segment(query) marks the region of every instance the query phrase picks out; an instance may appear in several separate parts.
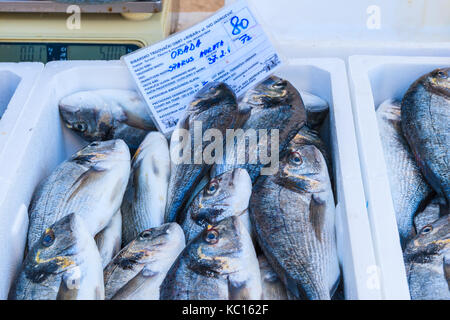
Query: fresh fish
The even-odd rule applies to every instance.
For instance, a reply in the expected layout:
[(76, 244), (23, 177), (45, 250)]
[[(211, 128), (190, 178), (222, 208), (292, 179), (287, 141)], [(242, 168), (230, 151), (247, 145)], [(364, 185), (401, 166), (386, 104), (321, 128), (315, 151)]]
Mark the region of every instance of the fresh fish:
[(59, 102), (59, 110), (62, 118), (66, 126), (87, 141), (91, 142), (96, 141), (103, 141), (115, 139), (121, 139), (125, 141), (132, 151), (136, 150), (148, 133), (148, 132), (157, 130), (150, 116), (146, 103), (142, 100), (137, 92), (132, 90), (106, 89), (108, 90), (100, 90), (80, 91), (65, 97)]
[(100, 256), (95, 243), (83, 219), (76, 214), (69, 214), (45, 230), (39, 241), (32, 246), (25, 259), (20, 272), (10, 292), (10, 299), (19, 300), (81, 300), (104, 299), (103, 275)]
[(221, 221), (215, 226), (210, 226), (190, 242), (177, 259), (169, 271), (161, 286), (161, 300), (227, 300), (260, 299), (262, 293), (258, 263), (256, 255), (250, 236), (238, 217), (232, 216)]
[(259, 255), (258, 259), (260, 270), (261, 275), (262, 291), (263, 292), (262, 297), (263, 300), (288, 300), (288, 294), (286, 288), (283, 283), (275, 272), (269, 264), (267, 260), (264, 255)]
[(138, 235), (136, 239), (131, 242), (125, 247), (121, 251), (109, 264), (104, 271), (105, 293), (106, 299), (129, 300), (158, 300), (160, 286), (165, 277), (167, 272), (179, 254), (185, 246), (185, 240), (183, 232), (179, 225), (175, 223), (170, 223), (144, 231)]
[(408, 243), (404, 252), (404, 257), (409, 285), (410, 292), (412, 300), (450, 300), (450, 216), (448, 215), (435, 222), (426, 226)]
[(125, 193), (122, 205), (123, 221), (123, 245), (127, 244), (134, 239), (142, 231), (162, 225), (164, 221), (165, 210), (167, 198), (167, 191), (170, 175), (170, 160), (168, 143), (164, 135), (158, 132), (150, 132), (140, 146), (133, 159), (131, 167), (131, 173), (127, 189)]
[(290, 144), (287, 152), (280, 160), (280, 169), (277, 175), (259, 177), (254, 186), (249, 208), (251, 221), (259, 244), (270, 264), (291, 293), (297, 298), (306, 299), (330, 299), (336, 289), (339, 282), (340, 274), (337, 252), (335, 229), (335, 207), (331, 185), (325, 160), (321, 152), (302, 135), (297, 135)]
[(449, 145), (450, 141), (450, 80), (449, 76), (450, 68), (437, 69), (428, 74), (424, 75), (415, 82), (411, 86), (405, 95), (402, 102), (402, 126), (403, 132), (414, 154), (418, 164), (428, 182), (440, 196), (445, 197), (447, 208), (450, 203), (450, 149)]
[[(173, 134), (170, 145), (170, 152), (172, 161), (171, 174), (168, 191), (168, 198), (165, 217), (166, 222), (172, 222), (176, 220), (180, 212), (184, 207), (192, 192), (204, 176), (209, 172), (211, 165), (205, 163), (202, 159), (198, 159), (202, 154), (207, 142), (195, 144), (195, 137), (201, 140), (206, 130), (212, 128), (218, 130), (224, 137), (226, 129), (232, 129), (236, 127), (240, 127), (248, 114), (248, 112), (240, 110), (238, 106), (235, 94), (225, 83), (213, 83), (208, 84), (198, 92), (186, 111), (185, 118), (181, 119), (178, 124), (178, 128), (189, 131), (190, 137), (181, 139), (177, 134)], [(192, 154), (190, 157), (186, 156), (185, 161), (179, 161), (183, 163), (174, 162), (174, 155), (177, 155), (180, 150), (185, 150), (185, 148), (189, 148)], [(201, 124), (201, 130), (195, 127), (196, 124)]]
[(104, 229), (120, 206), (125, 191), (130, 170), (130, 156), (128, 148), (122, 140), (114, 140), (103, 142), (94, 142), (81, 150), (57, 167), (49, 177), (42, 181), (35, 191), (29, 209), (28, 248), (31, 248), (33, 244), (48, 227), (68, 214), (75, 212), (86, 220), (88, 229), (92, 236)]
[[(240, 109), (245, 110), (251, 114), (240, 131), (236, 131), (237, 140), (245, 141), (250, 140), (246, 134), (255, 130), (279, 130), (279, 152), (283, 151), (289, 142), (306, 123), (306, 111), (301, 97), (298, 91), (287, 81), (277, 77), (271, 76), (253, 89), (247, 91), (240, 105)], [(260, 160), (261, 156), (258, 148), (252, 147), (247, 148), (245, 143), (235, 143), (234, 148), (230, 148), (230, 154), (224, 154), (224, 159), (221, 164), (216, 164), (213, 166), (211, 176), (214, 177), (238, 167), (243, 168), (247, 170), (253, 183), (260, 174), (263, 165)], [(268, 154), (271, 153), (271, 139), (268, 137)], [(249, 161), (240, 161), (239, 158), (245, 159)], [(268, 132), (268, 136), (271, 136), (271, 132)]]
[(423, 210), (415, 214), (414, 220), (415, 230), (418, 231), (422, 230), (425, 226), (431, 224), (436, 221), (441, 217), (442, 217), (440, 204), (444, 201), (435, 196), (426, 206)]
[(111, 220), (107, 226), (100, 232), (95, 236), (95, 240), (102, 260), (102, 267), (104, 268), (111, 260), (121, 249), (122, 237), (122, 215), (119, 209), (113, 216)]
[(384, 152), (393, 203), (396, 215), (397, 224), (402, 245), (404, 247), (406, 241), (415, 235), (415, 231), (413, 223), (414, 216), (423, 202), (432, 196), (433, 191), (423, 177), (406, 140), (403, 135), (401, 127), (401, 103), (393, 100), (387, 100), (380, 105), (377, 112), (378, 125)]
[(308, 127), (315, 130), (319, 130), (324, 121), (329, 113), (329, 106), (327, 102), (321, 98), (308, 92), (304, 91), (299, 91), (306, 110), (307, 123), (306, 123)]
[(247, 211), (252, 189), (252, 184), (249, 175), (245, 169), (237, 168), (212, 179), (196, 197), (190, 205), (184, 217), (181, 218), (182, 223), (181, 225), (185, 233), (187, 243), (204, 230), (209, 225), (214, 225), (226, 218), (232, 216), (238, 216), (251, 235), (249, 216)]

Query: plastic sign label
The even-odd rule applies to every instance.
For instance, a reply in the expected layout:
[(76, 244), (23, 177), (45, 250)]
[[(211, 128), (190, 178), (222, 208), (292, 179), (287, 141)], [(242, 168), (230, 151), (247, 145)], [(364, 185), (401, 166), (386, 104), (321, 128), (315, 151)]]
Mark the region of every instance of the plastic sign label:
[(184, 114), (187, 107), (197, 92), (209, 82), (216, 81), (224, 82), (232, 88), (238, 97), (250, 88), (270, 75), (275, 69), (281, 65), (281, 59), (263, 29), (254, 16), (246, 1), (237, 1), (201, 23), (154, 45), (144, 48), (122, 57), (136, 82), (139, 90), (146, 101), (161, 132), (168, 134), (174, 130), (178, 121)]

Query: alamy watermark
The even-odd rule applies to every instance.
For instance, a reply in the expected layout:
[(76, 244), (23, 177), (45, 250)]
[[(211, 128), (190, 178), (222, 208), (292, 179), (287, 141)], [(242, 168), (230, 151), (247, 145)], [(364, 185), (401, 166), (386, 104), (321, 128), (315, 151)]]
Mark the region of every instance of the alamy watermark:
[(202, 121), (194, 121), (193, 126), (193, 137), (188, 130), (180, 128), (176, 129), (172, 134), (171, 143), (171, 159), (174, 164), (205, 164), (209, 165), (218, 164), (234, 165), (253, 164), (262, 166), (261, 175), (273, 175), (277, 173), (279, 169), (279, 129), (268, 130), (264, 129), (257, 130), (253, 129), (249, 129), (245, 131), (242, 129), (227, 129), (224, 137), (222, 131), (214, 128), (208, 129), (203, 132)]
[(77, 5), (69, 5), (66, 10), (66, 13), (71, 15), (66, 19), (66, 27), (70, 30), (77, 30), (81, 29), (81, 8)]

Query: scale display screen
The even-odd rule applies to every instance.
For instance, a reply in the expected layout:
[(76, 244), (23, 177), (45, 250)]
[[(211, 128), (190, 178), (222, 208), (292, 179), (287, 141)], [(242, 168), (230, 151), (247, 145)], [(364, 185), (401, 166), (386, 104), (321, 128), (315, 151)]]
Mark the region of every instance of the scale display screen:
[(130, 44), (95, 44), (73, 43), (22, 43), (0, 42), (0, 62), (41, 62), (46, 63), (51, 61), (68, 60), (117, 60), (124, 55), (132, 52), (140, 48), (138, 45)]

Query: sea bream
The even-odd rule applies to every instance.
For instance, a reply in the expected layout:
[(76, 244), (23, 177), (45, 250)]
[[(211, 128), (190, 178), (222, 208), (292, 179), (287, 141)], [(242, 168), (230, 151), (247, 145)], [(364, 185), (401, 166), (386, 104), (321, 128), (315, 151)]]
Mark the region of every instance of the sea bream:
[(63, 121), (67, 127), (89, 142), (121, 139), (125, 141), (132, 151), (135, 151), (148, 133), (148, 132), (157, 130), (151, 117), (147, 106), (145, 102), (135, 90), (107, 89), (76, 92), (61, 99), (59, 103), (59, 110)]
[(167, 192), (170, 175), (170, 159), (168, 143), (166, 138), (160, 132), (150, 132), (140, 146), (133, 158), (131, 166), (131, 172), (128, 184), (121, 207), (123, 220), (123, 245), (127, 244), (131, 241), (136, 238), (139, 233), (145, 230), (159, 226), (164, 223), (164, 219), (167, 197)]
[(260, 176), (254, 186), (249, 208), (251, 221), (259, 244), (267, 259), (289, 291), (298, 299), (330, 299), (337, 287), (340, 277), (335, 230), (335, 204), (325, 159), (319, 149), (311, 143), (307, 137), (298, 134), (290, 143), (285, 154), (280, 158), (280, 171), (274, 176)]
[(181, 226), (185, 233), (187, 243), (204, 230), (209, 225), (214, 225), (226, 218), (232, 216), (238, 216), (251, 235), (251, 230), (248, 212), (248, 206), (252, 188), (252, 184), (249, 175), (245, 169), (238, 168), (227, 172), (210, 180), (203, 190), (199, 192), (188, 208), (183, 217), (180, 218)]
[(34, 244), (48, 227), (65, 216), (75, 212), (87, 222), (87, 228), (93, 237), (108, 225), (114, 213), (119, 210), (126, 187), (130, 171), (130, 156), (128, 148), (122, 139), (102, 142), (94, 142), (73, 155), (54, 170), (51, 175), (42, 181), (36, 189), (33, 195), (29, 209), (28, 249)]
[[(170, 144), (171, 166), (171, 175), (168, 190), (168, 195), (165, 218), (166, 223), (176, 221), (177, 217), (186, 205), (187, 201), (198, 184), (211, 168), (211, 164), (206, 163), (203, 158), (203, 151), (210, 143), (203, 141), (205, 131), (209, 129), (214, 129), (219, 131), (224, 138), (227, 129), (232, 129), (236, 127), (240, 127), (248, 115), (245, 111), (240, 110), (234, 92), (226, 84), (214, 82), (208, 84), (197, 93), (187, 109), (184, 117), (178, 123), (177, 128), (172, 135)], [(183, 136), (183, 132), (188, 132), (189, 136)], [(196, 144), (195, 139), (201, 140)], [(180, 152), (183, 156), (178, 159)], [(176, 130), (178, 129), (183, 129), (187, 131)]]
[(188, 244), (169, 271), (161, 286), (161, 300), (254, 300), (261, 299), (261, 290), (260, 274), (257, 257), (250, 236), (238, 217), (232, 216), (221, 221), (215, 226), (209, 226)]
[(412, 300), (450, 300), (450, 216), (446, 215), (433, 223), (426, 226), (420, 231), (416, 237), (410, 240), (405, 249), (404, 253), (404, 257), (410, 292)]
[(95, 242), (83, 219), (76, 214), (69, 214), (45, 230), (38, 241), (36, 241), (30, 249), (24, 261), (19, 275), (11, 289), (9, 298), (16, 300), (104, 300), (103, 274), (100, 256)]
[(439, 195), (445, 198), (447, 207), (450, 205), (450, 128), (450, 80), (449, 76), (450, 68), (437, 69), (423, 76), (412, 84), (403, 98), (401, 114), (402, 118), (402, 130), (414, 154), (418, 164), (424, 176), (428, 182)]
[[(267, 131), (267, 154), (272, 154), (272, 138), (273, 130), (279, 130), (278, 149), (273, 154), (275, 155), (285, 149), (289, 142), (306, 123), (306, 111), (300, 94), (290, 82), (275, 76), (271, 76), (254, 88), (247, 91), (241, 102), (239, 104), (239, 108), (250, 114), (248, 119), (243, 126), (241, 130), (235, 132), (237, 143), (234, 143), (234, 139), (226, 143), (233, 143), (234, 147), (226, 146), (230, 151), (228, 154), (224, 153), (224, 159), (221, 164), (215, 164), (212, 169), (211, 178), (236, 168), (243, 168), (247, 170), (253, 183), (260, 174), (261, 170), (267, 164), (261, 162), (261, 149), (251, 144), (247, 149), (246, 143), (239, 143), (239, 141), (253, 143), (247, 135), (255, 130), (257, 134), (261, 130)], [(258, 143), (263, 141), (260, 135)]]
[(122, 242), (122, 215), (120, 209), (112, 216), (111, 220), (107, 226), (95, 236), (95, 240), (102, 260), (102, 267), (105, 267), (118, 252), (120, 251)]
[(141, 232), (138, 236), (120, 251), (108, 265), (104, 271), (105, 294), (106, 299), (123, 300), (159, 300), (159, 294), (160, 286), (165, 277), (167, 272), (179, 254), (185, 248), (185, 240), (183, 232), (179, 225), (175, 223), (170, 223)]
[(402, 245), (403, 247), (406, 241), (416, 234), (414, 226), (414, 216), (424, 202), (431, 197), (433, 193), (432, 189), (425, 180), (416, 162), (409, 146), (403, 135), (401, 127), (401, 103), (396, 101), (388, 100), (381, 104), (377, 110), (377, 116), (380, 135), (383, 148), (385, 161), (387, 169), (393, 203), (396, 215), (397, 224)]

